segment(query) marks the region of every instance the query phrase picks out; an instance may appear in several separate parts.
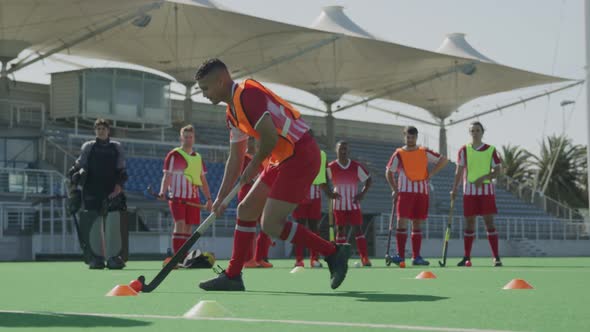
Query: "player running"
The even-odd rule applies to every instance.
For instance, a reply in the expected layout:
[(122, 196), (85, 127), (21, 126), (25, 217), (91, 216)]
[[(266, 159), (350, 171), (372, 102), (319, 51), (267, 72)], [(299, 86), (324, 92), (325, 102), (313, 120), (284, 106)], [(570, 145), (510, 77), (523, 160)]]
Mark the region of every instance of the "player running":
[[(320, 168), (320, 152), (315, 140), (308, 132), (310, 128), (296, 109), (257, 81), (248, 79), (239, 84), (233, 81), (225, 64), (218, 59), (210, 59), (200, 66), (195, 77), (204, 97), (208, 98), (214, 105), (223, 102), (227, 104), (226, 115), (227, 124), (230, 130), (230, 150), (221, 186), (213, 206), (213, 211), (217, 216), (222, 215), (226, 208), (222, 203), (238, 179), (241, 186), (249, 182), (258, 174), (258, 170), (264, 159), (269, 159), (269, 163), (242, 202), (238, 204), (237, 218), (232, 255), (227, 269), (220, 272), (217, 277), (199, 284), (202, 289), (210, 291), (218, 290), (241, 291), (245, 290), (241, 272), (250, 245), (255, 234), (257, 218), (261, 217), (262, 230), (269, 235), (297, 245), (302, 245), (317, 251), (325, 257), (330, 270), (331, 288), (339, 287), (347, 273), (350, 248), (346, 245), (336, 245), (323, 239), (303, 226), (286, 220), (288, 216), (305, 197)], [(259, 140), (259, 148), (240, 177), (241, 166), (246, 149), (247, 140), (249, 136)]]

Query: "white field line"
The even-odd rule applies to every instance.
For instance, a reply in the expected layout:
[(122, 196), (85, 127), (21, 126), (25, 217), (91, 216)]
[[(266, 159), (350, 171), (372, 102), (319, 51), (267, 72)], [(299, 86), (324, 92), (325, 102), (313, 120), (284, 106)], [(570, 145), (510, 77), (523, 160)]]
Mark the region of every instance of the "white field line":
[(0, 313), (29, 314), (46, 315), (56, 315), (54, 316), (64, 315), (124, 318), (131, 318), (166, 319), (177, 320), (175, 319), (196, 320), (219, 321), (251, 323), (268, 323), (298, 325), (323, 326), (352, 327), (379, 329), (422, 331), (451, 332), (517, 332), (510, 330), (496, 330), (472, 328), (463, 328), (424, 326), (401, 325), (395, 324), (384, 324), (362, 323), (340, 322), (315, 321), (295, 320), (256, 319), (252, 318), (236, 318), (232, 317), (214, 318), (186, 318), (182, 316), (160, 315), (124, 314), (89, 313), (73, 312), (41, 312), (29, 311), (7, 310), (0, 310)]

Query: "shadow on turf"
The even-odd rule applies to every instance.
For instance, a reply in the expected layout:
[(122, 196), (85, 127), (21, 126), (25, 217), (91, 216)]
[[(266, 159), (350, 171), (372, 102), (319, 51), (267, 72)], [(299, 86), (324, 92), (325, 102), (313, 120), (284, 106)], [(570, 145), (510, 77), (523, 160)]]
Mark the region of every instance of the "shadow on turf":
[(138, 327), (151, 325), (151, 323), (132, 319), (109, 317), (88, 316), (80, 315), (73, 315), (53, 313), (0, 313), (0, 328), (5, 327), (13, 328), (34, 327)]
[(322, 296), (345, 297), (355, 298), (359, 301), (366, 302), (430, 302), (449, 299), (448, 297), (444, 297), (428, 295), (408, 294), (393, 294), (376, 292), (366, 291), (348, 291), (329, 293), (298, 292), (284, 291), (285, 292), (274, 291), (247, 291), (247, 293), (256, 293), (281, 296), (288, 295)]

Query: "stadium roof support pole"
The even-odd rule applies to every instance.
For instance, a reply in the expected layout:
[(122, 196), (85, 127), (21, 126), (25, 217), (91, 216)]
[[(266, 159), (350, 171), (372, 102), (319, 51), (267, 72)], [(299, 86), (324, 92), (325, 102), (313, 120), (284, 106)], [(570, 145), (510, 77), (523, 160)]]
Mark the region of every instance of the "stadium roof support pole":
[[(586, 52), (586, 83), (590, 78), (590, 14), (590, 3), (587, 1), (585, 1), (585, 30)], [(587, 125), (587, 157), (588, 187), (587, 187), (590, 191), (590, 86), (587, 82), (586, 87), (586, 95), (587, 101), (586, 105)], [(588, 207), (590, 212), (590, 194), (589, 197), (589, 203)]]
[(333, 102), (325, 101), (324, 102), (326, 106), (326, 114), (327, 112), (326, 121), (326, 122), (327, 144), (330, 148), (334, 146), (335, 142), (335, 123), (332, 108)]
[(560, 91), (565, 90), (584, 83), (584, 80), (579, 80), (565, 86), (552, 90), (541, 93), (518, 101), (494, 108), (490, 110), (486, 111), (464, 118), (457, 120), (449, 120), (446, 126), (450, 126), (473, 119), (495, 112), (514, 106), (536, 99), (555, 93)]
[[(330, 38), (324, 39), (316, 43), (292, 53), (288, 54), (275, 58), (271, 61), (260, 64), (256, 66), (252, 69), (231, 77), (235, 80), (248, 76), (249, 76), (279, 64), (289, 61), (307, 53), (324, 46), (330, 44), (343, 37), (343, 35), (332, 35)], [(202, 93), (201, 89), (198, 89), (192, 94), (195, 95)]]
[(297, 102), (292, 100), (287, 100), (286, 98), (286, 101), (293, 105), (303, 107), (312, 111), (323, 113), (327, 113), (326, 112), (324, 109), (320, 109), (312, 106)]
[(194, 84), (194, 82), (184, 82), (182, 83), (185, 87), (185, 98), (183, 102), (183, 121), (186, 122), (190, 122), (191, 120), (192, 103), (192, 99), (191, 90)]
[(474, 66), (470, 63), (452, 67), (441, 73), (435, 73), (425, 78), (415, 81), (411, 81), (398, 87), (392, 89), (388, 89), (380, 93), (378, 93), (370, 97), (354, 103), (344, 106), (333, 112), (333, 113), (340, 112), (353, 107), (367, 103), (372, 100), (380, 98), (388, 95), (392, 95), (415, 87), (431, 81), (435, 79), (443, 77), (454, 73), (459, 70), (468, 66)]
[(63, 50), (69, 48), (105, 32), (130, 21), (145, 14), (150, 11), (161, 7), (164, 2), (165, 1), (162, 0), (142, 6), (135, 12), (114, 20), (110, 23), (104, 26), (83, 35), (69, 42), (67, 42), (42, 54), (38, 52), (38, 56), (26, 62), (20, 62), (11, 67), (7, 72), (9, 74), (28, 66)]
[(443, 156), (448, 156), (447, 145), (447, 136), (446, 132), (447, 132), (444, 121), (442, 119), (440, 124), (439, 131), (439, 148), (438, 153), (445, 155)]

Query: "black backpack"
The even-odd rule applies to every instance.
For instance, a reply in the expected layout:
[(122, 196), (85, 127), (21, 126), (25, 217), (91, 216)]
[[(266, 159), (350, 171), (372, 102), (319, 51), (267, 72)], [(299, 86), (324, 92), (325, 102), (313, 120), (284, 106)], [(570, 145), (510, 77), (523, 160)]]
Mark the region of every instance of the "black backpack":
[(209, 252), (205, 252), (201, 253), (201, 251), (197, 249), (190, 252), (186, 257), (182, 265), (185, 268), (191, 269), (192, 268), (213, 268), (215, 261), (215, 257), (213, 253)]

